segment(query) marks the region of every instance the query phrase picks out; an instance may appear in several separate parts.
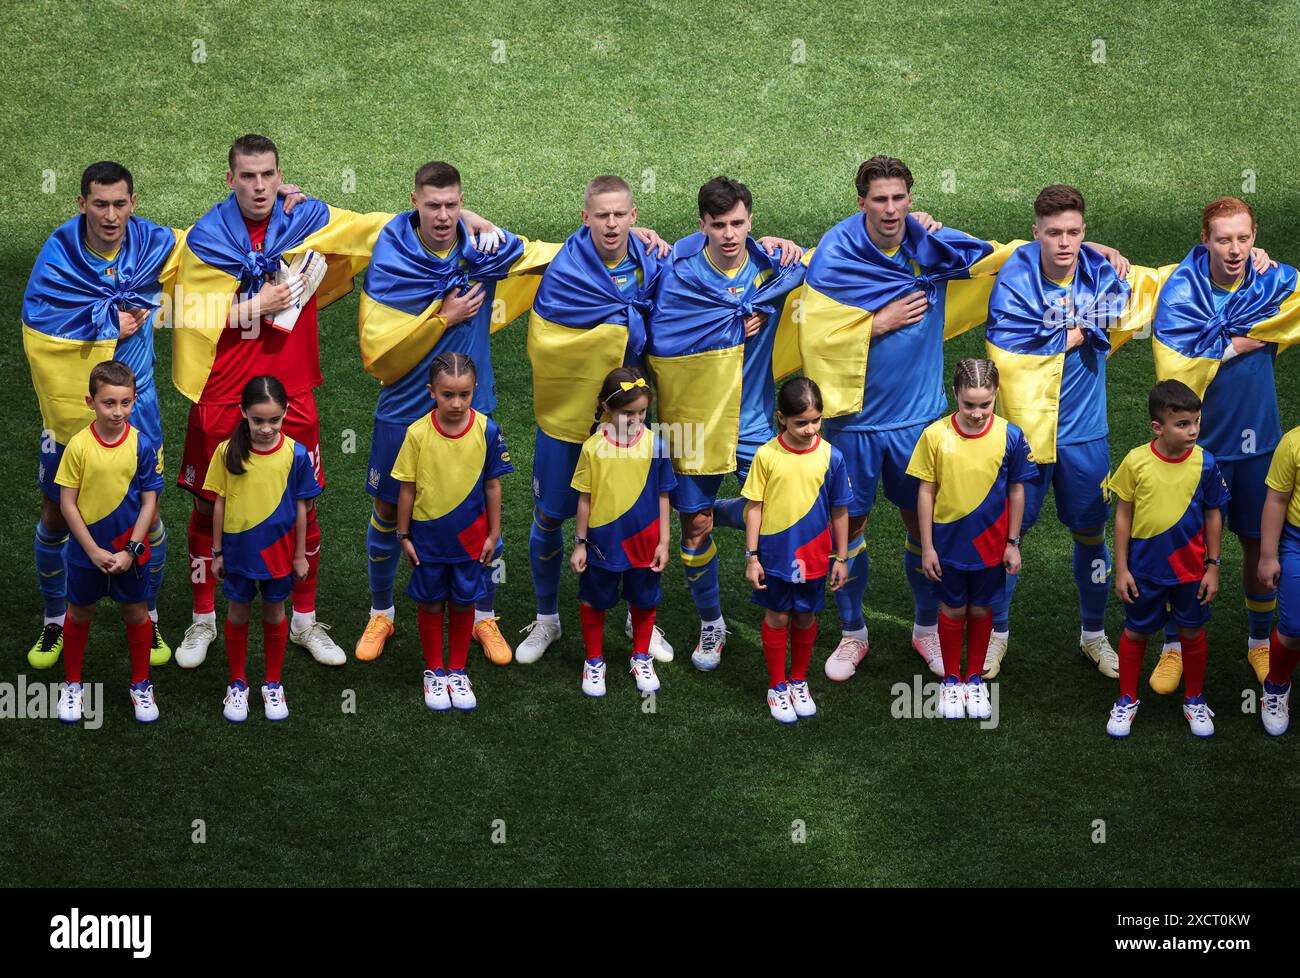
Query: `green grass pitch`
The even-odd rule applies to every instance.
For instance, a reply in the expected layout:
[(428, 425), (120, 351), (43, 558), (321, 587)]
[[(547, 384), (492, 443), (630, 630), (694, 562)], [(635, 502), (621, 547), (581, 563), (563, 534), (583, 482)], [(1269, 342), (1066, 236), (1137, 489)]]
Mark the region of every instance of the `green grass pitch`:
[[(720, 531), (725, 610), (733, 633), (720, 672), (703, 677), (688, 666), (697, 626), (677, 558), (666, 572), (660, 622), (679, 652), (650, 715), (617, 668), (604, 702), (582, 697), (575, 577), (564, 575), (564, 637), (537, 666), (495, 668), (471, 651), (480, 708), (473, 716), (433, 716), (422, 707), (414, 606), (399, 598), (397, 636), (379, 662), (326, 671), (291, 646), (285, 677), (294, 717), (275, 729), (259, 717), (236, 729), (219, 716), (225, 677), (221, 643), (200, 671), (156, 670), (163, 721), (149, 730), (130, 720), (125, 642), (114, 609), (101, 605), (87, 659), (87, 680), (105, 682), (109, 713), (98, 732), (14, 719), (0, 723), (0, 857), (9, 885), (848, 884), (1281, 885), (1298, 878), (1288, 815), (1297, 800), (1296, 735), (1272, 742), (1241, 704), (1250, 688), (1236, 540), (1225, 543), (1224, 587), (1211, 628), (1207, 698), (1219, 713), (1216, 737), (1193, 743), (1174, 699), (1147, 694), (1131, 741), (1113, 744), (1102, 730), (1116, 688), (1079, 657), (1068, 539), (1049, 506), (1027, 545), (996, 729), (893, 718), (891, 688), (916, 674), (897, 514), (881, 503), (869, 527), (871, 660), (851, 684), (818, 680), (837, 627), (832, 603), (822, 617), (813, 681), (821, 716), (786, 730), (767, 717), (756, 611), (741, 577), (741, 538)], [(1076, 183), (1088, 197), (1089, 235), (1148, 265), (1178, 261), (1193, 243), (1204, 202), (1246, 188), (1261, 224), (1260, 244), (1281, 260), (1300, 261), (1294, 144), (1300, 12), (1294, 4), (1249, 3), (1196, 13), (1180, 3), (720, 5), (534, 3), (306, 5), (271, 0), (256, 7), (126, 0), (115, 4), (35, 3), (9, 9), (0, 166), (9, 193), (0, 211), (1, 291), (12, 325), (4, 347), (1, 526), (10, 564), (2, 680), (59, 678), (29, 671), (23, 656), (40, 622), (31, 551), (39, 417), (17, 331), (22, 288), (42, 239), (72, 212), (80, 170), (95, 159), (119, 159), (134, 171), (142, 216), (184, 227), (224, 194), (225, 149), (242, 132), (266, 132), (279, 143), (286, 177), (332, 203), (358, 210), (404, 210), (414, 168), (431, 158), (454, 161), (465, 177), (466, 203), (525, 236), (560, 241), (578, 224), (581, 187), (596, 172), (621, 173), (636, 186), (641, 221), (674, 240), (695, 228), (695, 189), (720, 171), (747, 182), (756, 195), (756, 229), (809, 244), (853, 208), (856, 164), (879, 151), (907, 159), (917, 177), (915, 203), (951, 225), (997, 240), (1028, 236), (1033, 195), (1048, 182)], [(366, 619), (364, 472), (377, 385), (359, 365), (355, 293), (323, 313), (321, 413), (326, 475), (319, 613), (349, 651)], [(532, 423), (523, 320), (494, 338), (503, 425), (518, 471), (505, 482), (508, 579), (497, 604), (509, 636), (532, 618), (527, 556)], [(1150, 346), (1136, 341), (1111, 361), (1112, 458), (1144, 439)], [(173, 554), (160, 610), (166, 636), (177, 643), (190, 615), (183, 546), (190, 498), (172, 485), (162, 502)], [(188, 405), (170, 384), (170, 337), (160, 336), (158, 374), (173, 483)], [(1300, 423), (1295, 352), (1277, 370), (1285, 427)], [(983, 349), (976, 332), (948, 346), (951, 360)], [(616, 666), (626, 646), (612, 614), (607, 649)], [(1114, 641), (1122, 618), (1113, 603), (1107, 625)], [(255, 628), (249, 666), (261, 666)]]

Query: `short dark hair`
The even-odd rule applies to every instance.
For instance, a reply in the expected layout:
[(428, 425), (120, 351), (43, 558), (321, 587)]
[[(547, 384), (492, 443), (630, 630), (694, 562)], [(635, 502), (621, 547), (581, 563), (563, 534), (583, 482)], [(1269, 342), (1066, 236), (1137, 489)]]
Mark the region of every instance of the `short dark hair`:
[(625, 180), (616, 175), (601, 175), (592, 179), (585, 188), (584, 195), (584, 208), (589, 205), (592, 197), (599, 194), (614, 192), (626, 192), (632, 199), (632, 188)]
[(1191, 413), (1200, 412), (1202, 405), (1202, 400), (1191, 388), (1181, 381), (1170, 379), (1156, 383), (1151, 390), (1148, 399), (1150, 420), (1163, 423), (1166, 415), (1171, 412)]
[(113, 386), (129, 387), (134, 391), (136, 387), (135, 377), (130, 367), (121, 361), (109, 360), (100, 363), (93, 367), (89, 376), (89, 392), (92, 398), (96, 395), (100, 386), (108, 385)]
[(732, 180), (724, 175), (720, 175), (711, 179), (701, 187), (698, 196), (698, 206), (700, 219), (729, 212), (739, 203), (743, 203), (747, 212), (752, 213), (752, 196), (749, 190), (744, 184)]
[(858, 195), (866, 197), (872, 181), (879, 179), (901, 179), (905, 182), (906, 188), (910, 191), (913, 185), (913, 177), (909, 168), (899, 159), (882, 155), (877, 155), (863, 162), (858, 169), (855, 182)]
[(1035, 219), (1043, 218), (1069, 211), (1078, 211), (1082, 216), (1086, 210), (1083, 196), (1080, 191), (1070, 185), (1056, 184), (1044, 188), (1037, 197), (1034, 204)]
[(84, 198), (89, 196), (91, 185), (95, 183), (108, 185), (126, 181), (128, 194), (134, 194), (132, 173), (124, 166), (114, 161), (101, 161), (92, 164), (83, 171), (80, 186), (80, 195)]
[(441, 161), (431, 161), (420, 167), (415, 173), (415, 189), (426, 186), (438, 189), (461, 185), (461, 177), (458, 170), (451, 164)]
[(230, 148), (228, 155), (228, 168), (233, 172), (235, 168), (234, 159), (239, 155), (255, 155), (269, 152), (274, 154), (277, 168), (279, 164), (278, 150), (274, 142), (268, 137), (257, 134), (247, 134), (236, 139)]

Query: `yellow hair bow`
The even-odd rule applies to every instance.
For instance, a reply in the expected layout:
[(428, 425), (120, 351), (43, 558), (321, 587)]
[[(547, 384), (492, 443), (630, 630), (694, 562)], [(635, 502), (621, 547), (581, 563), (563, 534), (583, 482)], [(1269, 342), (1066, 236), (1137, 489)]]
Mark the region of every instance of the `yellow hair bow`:
[(623, 392), (628, 392), (636, 388), (644, 388), (648, 387), (644, 378), (638, 378), (633, 382), (620, 382), (620, 387)]

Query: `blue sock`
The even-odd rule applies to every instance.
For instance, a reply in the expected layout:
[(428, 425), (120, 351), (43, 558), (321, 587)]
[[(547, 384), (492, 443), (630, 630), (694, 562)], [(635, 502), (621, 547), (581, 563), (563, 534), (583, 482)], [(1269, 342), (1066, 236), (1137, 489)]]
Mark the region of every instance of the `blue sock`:
[[(933, 583), (925, 575), (921, 568), (921, 551), (919, 542), (909, 534), (905, 537), (904, 567), (906, 576), (914, 597), (914, 623), (924, 627), (937, 626), (939, 615), (939, 602)], [(996, 616), (994, 628), (997, 629)]]
[(744, 526), (743, 512), (746, 501), (745, 497), (736, 497), (716, 500), (714, 506), (714, 524), (718, 526), (743, 530)]
[(396, 536), (396, 521), (384, 520), (373, 508), (367, 531), (368, 574), (373, 610), (383, 610), (394, 607), (394, 586), (401, 549)]
[(147, 600), (149, 611), (156, 611), (158, 596), (162, 588), (167, 551), (167, 535), (165, 527), (159, 517), (149, 531), (150, 560), (148, 566), (149, 583)]
[(562, 523), (554, 522), (535, 509), (529, 540), (529, 556), (537, 602), (537, 614), (558, 615), (558, 594), (564, 554)]
[(1009, 631), (1009, 620), (1010, 608), (1018, 580), (1018, 575), (1007, 573), (1003, 601), (995, 605), (993, 609), (993, 631), (1004, 633)]
[(1266, 642), (1271, 638), (1273, 617), (1277, 604), (1277, 591), (1265, 593), (1246, 593), (1245, 597), (1249, 626), (1249, 636), (1252, 643)]
[(504, 558), (504, 530), (498, 539), (492, 562), (485, 570), (485, 595), (477, 601), (475, 607), (477, 612), (488, 614), (493, 614), (495, 607), (495, 595), (499, 582), (504, 580), (505, 571)]
[(1100, 631), (1104, 629), (1106, 607), (1109, 599), (1110, 555), (1105, 542), (1104, 529), (1094, 534), (1088, 534), (1072, 531), (1074, 541), (1073, 560), (1073, 573), (1079, 595), (1081, 628), (1086, 631)]
[(704, 538), (700, 547), (694, 549), (681, 545), (681, 558), (683, 562), (687, 584), (702, 621), (713, 621), (721, 617), (718, 561), (716, 548), (711, 533)]
[(859, 534), (848, 541), (847, 582), (834, 595), (839, 614), (842, 632), (856, 632), (866, 627), (863, 605), (866, 590), (868, 586), (870, 571), (870, 562), (863, 535)]
[(66, 611), (66, 548), (69, 536), (66, 531), (60, 534), (48, 529), (38, 520), (35, 531), (35, 565), (38, 572), (38, 582), (45, 606), (45, 616), (52, 618), (64, 615)]

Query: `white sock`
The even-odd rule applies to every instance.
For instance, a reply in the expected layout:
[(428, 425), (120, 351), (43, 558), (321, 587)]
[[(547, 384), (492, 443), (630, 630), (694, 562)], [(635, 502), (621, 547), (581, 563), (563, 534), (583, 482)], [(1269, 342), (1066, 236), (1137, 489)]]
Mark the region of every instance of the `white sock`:
[(315, 611), (305, 613), (294, 610), (292, 614), (291, 631), (299, 632), (305, 630), (315, 623), (316, 619), (316, 615)]
[(45, 616), (44, 621), (44, 625), (56, 624), (62, 627), (65, 623), (66, 613), (55, 616)]
[(1173, 640), (1167, 640), (1163, 642), (1161, 652), (1166, 652), (1172, 650), (1181, 650), (1181, 642), (1178, 638)]
[(1248, 643), (1247, 648), (1248, 652), (1253, 650), (1258, 647), (1268, 648), (1270, 645), (1270, 639), (1262, 639), (1248, 638)]
[[(991, 634), (1005, 641), (1009, 639), (1009, 630), (1005, 630), (1001, 631), (994, 630)], [(936, 628), (937, 631), (937, 625)]]
[(560, 625), (560, 617), (558, 613), (552, 614), (540, 614), (540, 613), (535, 616), (537, 621), (544, 624)]
[(842, 638), (852, 638), (864, 642), (868, 642), (868, 628), (864, 625), (862, 628), (853, 630), (842, 630)]
[(148, 611), (149, 618), (153, 623), (157, 624), (159, 620), (157, 609), (156, 608)]
[(724, 631), (726, 630), (724, 618), (718, 618), (711, 620), (701, 620), (701, 631), (707, 628), (712, 628)]
[(475, 608), (475, 625), (482, 621), (494, 619), (496, 617), (494, 611), (490, 610), (486, 612)]
[(1081, 630), (1080, 635), (1081, 642), (1086, 642), (1095, 640), (1105, 638), (1105, 634), (1104, 630), (1093, 631), (1085, 630)]
[(913, 639), (919, 639), (930, 634), (936, 634), (938, 629), (937, 624), (931, 625), (922, 625), (914, 623), (913, 630)]
[(395, 606), (390, 606), (385, 609), (377, 609), (372, 606), (370, 612), (370, 616), (380, 615), (386, 617), (392, 622), (395, 618)]
[(215, 628), (216, 620), (215, 611), (204, 613), (193, 613), (193, 623), (207, 623)]

